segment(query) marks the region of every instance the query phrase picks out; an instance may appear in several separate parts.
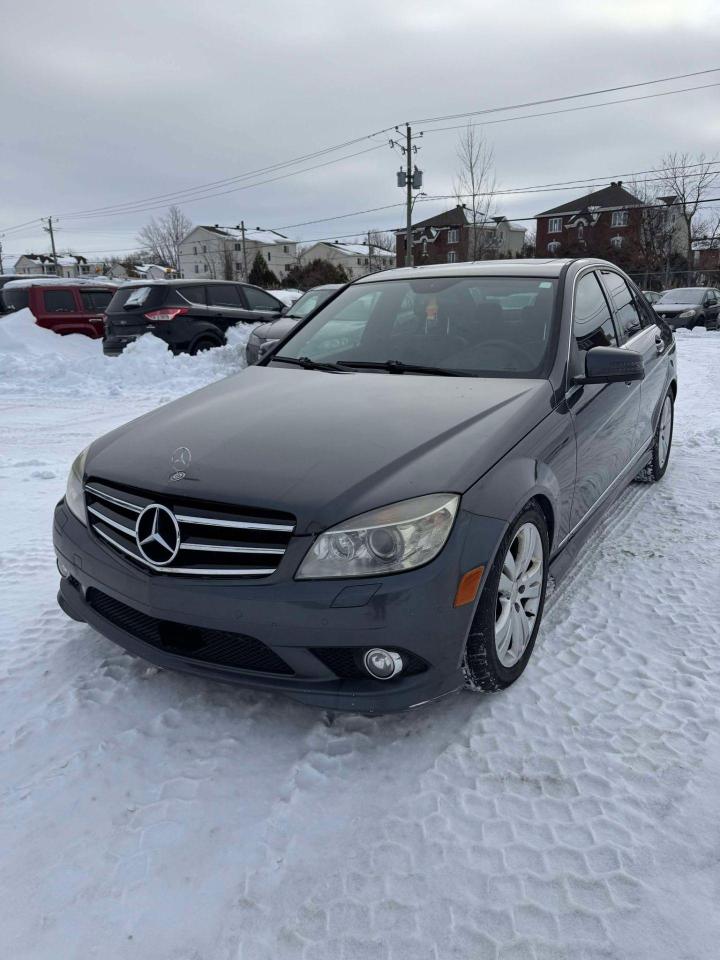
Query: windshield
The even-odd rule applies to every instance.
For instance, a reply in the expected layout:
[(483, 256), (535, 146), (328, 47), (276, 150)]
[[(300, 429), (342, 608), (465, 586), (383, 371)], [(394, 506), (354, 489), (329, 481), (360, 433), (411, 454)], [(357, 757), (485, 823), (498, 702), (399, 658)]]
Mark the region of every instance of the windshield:
[(303, 319), (335, 293), (335, 289), (326, 289), (322, 290), (311, 290), (307, 292), (294, 303), (287, 311), (286, 315), (295, 318)]
[(661, 303), (699, 303), (703, 300), (704, 288), (677, 288), (664, 293), (658, 302)]
[(424, 278), (354, 284), (346, 289), (285, 343), (277, 359), (292, 358), (351, 366), (353, 362), (379, 364), (395, 363), (394, 372), (400, 372), (398, 365), (412, 365), (456, 371), (468, 376), (545, 377), (552, 336), (556, 281), (542, 278), (478, 276), (474, 277)]

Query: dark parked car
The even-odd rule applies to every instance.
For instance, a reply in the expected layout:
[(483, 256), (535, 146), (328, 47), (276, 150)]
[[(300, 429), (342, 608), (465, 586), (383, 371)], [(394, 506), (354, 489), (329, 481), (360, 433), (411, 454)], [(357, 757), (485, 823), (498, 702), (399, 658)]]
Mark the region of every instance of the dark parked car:
[(718, 313), (720, 309), (720, 291), (713, 288), (701, 287), (689, 287), (672, 289), (664, 292), (660, 299), (653, 304), (656, 313), (664, 319), (672, 328), (685, 327), (692, 330), (696, 326), (704, 326), (710, 329), (718, 329)]
[(0, 298), (5, 313), (11, 313), (24, 308), (29, 308), (39, 326), (62, 335), (81, 334), (96, 340), (103, 335), (103, 314), (112, 298), (116, 288), (92, 282), (54, 279), (24, 279), (17, 281), (9, 281), (0, 291)]
[(668, 466), (676, 389), (676, 360), (674, 339), (623, 272), (605, 261), (585, 260), (512, 260), (401, 269), (363, 278), (351, 284), (256, 365), (169, 404), (97, 440), (76, 458), (53, 524), (63, 609), (133, 653), (161, 665), (275, 691), (326, 708), (380, 713), (419, 705), (466, 686), (495, 691), (517, 680), (529, 660), (541, 622), (549, 570), (560, 577), (604, 510), (631, 479), (660, 480)]
[(163, 340), (174, 353), (195, 353), (225, 344), (226, 329), (240, 322), (259, 322), (280, 315), (285, 306), (268, 292), (250, 284), (208, 280), (175, 280), (142, 282), (124, 285), (118, 289), (107, 309), (103, 350), (106, 355), (118, 356), (129, 343), (146, 333), (151, 333)]
[[(43, 279), (44, 275), (7, 274), (0, 274), (0, 291), (9, 282), (18, 280), (37, 279)], [(0, 312), (2, 312), (2, 305), (0, 300)]]
[(246, 351), (247, 363), (255, 363), (259, 360), (262, 353), (283, 338), (302, 320), (328, 300), (343, 284), (327, 284), (312, 288), (285, 310), (282, 317), (269, 323), (259, 325), (253, 329), (248, 341)]

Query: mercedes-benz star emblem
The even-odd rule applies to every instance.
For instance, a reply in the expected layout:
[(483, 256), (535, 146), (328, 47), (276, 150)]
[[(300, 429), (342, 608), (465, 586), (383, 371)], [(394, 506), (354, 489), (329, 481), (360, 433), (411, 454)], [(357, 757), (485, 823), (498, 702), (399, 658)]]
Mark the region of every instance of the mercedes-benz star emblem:
[(185, 470), (190, 464), (192, 457), (190, 449), (184, 445), (175, 449), (171, 455), (170, 460), (170, 464), (177, 471)]
[(175, 558), (180, 548), (180, 530), (174, 514), (167, 508), (159, 504), (150, 504), (144, 508), (139, 515), (136, 523), (135, 536), (136, 543), (141, 556), (151, 564), (161, 566), (171, 563)]

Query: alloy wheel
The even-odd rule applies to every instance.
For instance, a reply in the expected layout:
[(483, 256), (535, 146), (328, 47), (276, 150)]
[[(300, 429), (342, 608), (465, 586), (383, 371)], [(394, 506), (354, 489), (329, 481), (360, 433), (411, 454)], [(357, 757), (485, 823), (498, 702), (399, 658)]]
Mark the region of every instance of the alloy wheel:
[(521, 658), (533, 633), (542, 594), (544, 567), (543, 546), (540, 534), (534, 523), (529, 522), (524, 524), (517, 530), (504, 559), (500, 577), (496, 608), (495, 631), (495, 645), (498, 659), (505, 668), (513, 667)]

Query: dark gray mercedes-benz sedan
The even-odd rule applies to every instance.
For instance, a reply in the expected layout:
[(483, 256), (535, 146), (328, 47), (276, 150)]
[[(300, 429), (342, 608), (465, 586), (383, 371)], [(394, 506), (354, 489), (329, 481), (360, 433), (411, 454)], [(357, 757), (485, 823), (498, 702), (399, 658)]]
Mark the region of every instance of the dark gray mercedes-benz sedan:
[(515, 682), (528, 663), (541, 624), (548, 574), (566, 570), (598, 517), (631, 479), (659, 480), (667, 468), (672, 432), (677, 369), (673, 334), (622, 272), (605, 261), (587, 260), (511, 260), (401, 269), (368, 276), (352, 284), (283, 339), (255, 366), (182, 398), (96, 440), (75, 459), (54, 523), (62, 608), (131, 652), (163, 666), (276, 691), (325, 708), (381, 713), (416, 706), (463, 687), (494, 691)]

